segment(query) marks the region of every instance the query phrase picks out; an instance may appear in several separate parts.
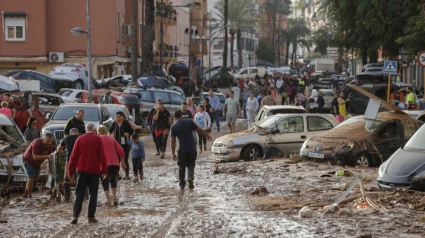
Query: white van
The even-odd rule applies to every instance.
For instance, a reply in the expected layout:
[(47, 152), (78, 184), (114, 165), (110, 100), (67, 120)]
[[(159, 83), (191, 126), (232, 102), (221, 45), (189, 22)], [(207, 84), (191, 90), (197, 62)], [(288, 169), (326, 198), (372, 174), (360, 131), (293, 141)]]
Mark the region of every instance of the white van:
[(240, 79), (248, 80), (249, 79), (254, 79), (257, 74), (263, 79), (266, 73), (266, 68), (260, 67), (246, 67), (248, 68), (244, 68), (240, 69), (236, 74), (235, 72), (235, 80), (237, 81)]

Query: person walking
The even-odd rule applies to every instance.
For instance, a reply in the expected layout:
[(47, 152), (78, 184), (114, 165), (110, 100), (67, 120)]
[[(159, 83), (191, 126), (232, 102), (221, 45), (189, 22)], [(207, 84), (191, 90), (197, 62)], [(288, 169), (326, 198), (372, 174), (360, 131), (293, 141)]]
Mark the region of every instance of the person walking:
[(215, 95), (213, 90), (210, 90), (209, 93), (209, 97), (208, 97), (210, 105), (211, 105), (212, 113), (213, 117), (211, 118), (216, 120), (215, 121), (217, 128), (217, 132), (220, 132), (220, 126), (219, 109), (220, 101), (217, 95)]
[(160, 155), (160, 144), (156, 136), (155, 131), (156, 127), (154, 122), (153, 119), (153, 118), (156, 113), (156, 109), (158, 105), (158, 102), (162, 100), (158, 99), (157, 98), (155, 106), (151, 109), (148, 115), (147, 120), (148, 127), (151, 131), (153, 141), (155, 145), (157, 153), (156, 154), (156, 155)]
[(128, 120), (126, 120), (124, 113), (121, 111), (119, 111), (115, 113), (115, 120), (109, 129), (109, 132), (110, 136), (114, 137), (116, 141), (120, 144), (124, 151), (125, 156), (124, 157), (124, 161), (126, 166), (125, 171), (126, 175), (124, 179), (128, 180), (130, 179), (129, 172), (129, 164), (128, 159), (130, 151), (130, 147), (128, 143), (128, 140), (130, 136), (134, 133), (134, 130)]
[(208, 97), (205, 97), (203, 101), (204, 109), (205, 107), (205, 112), (207, 112), (210, 117), (211, 121), (210, 131), (211, 133), (213, 123), (212, 108), (209, 102), (209, 101)]
[(164, 105), (162, 101), (159, 101), (156, 110), (156, 114), (154, 115), (153, 120), (155, 121), (156, 127), (155, 131), (158, 142), (160, 144), (161, 154), (161, 159), (164, 159), (170, 126), (173, 124), (171, 116), (167, 109), (164, 108)]
[(8, 102), (4, 101), (3, 102), (2, 100), (1, 105), (0, 113), (9, 117), (12, 118), (12, 111), (8, 106)]
[(347, 119), (346, 110), (346, 103), (350, 101), (349, 99), (345, 100), (344, 97), (344, 93), (340, 93), (340, 97), (337, 99), (339, 106), (339, 115), (341, 115), (344, 119), (345, 120)]
[(16, 114), (16, 107), (14, 103), (12, 102), (11, 98), (11, 94), (7, 93), (5, 94), (4, 95), (4, 101), (8, 102), (7, 103), (7, 107), (12, 111), (12, 115), (10, 116), (13, 120), (15, 118)]
[(293, 82), (290, 82), (288, 86), (286, 88), (287, 94), (288, 92), (289, 101), (289, 105), (294, 105), (295, 103), (295, 99), (296, 93), (295, 88), (293, 84)]
[(416, 108), (416, 95), (412, 92), (412, 88), (411, 87), (407, 87), (406, 90), (406, 100), (407, 109), (410, 110), (415, 110)]
[(108, 130), (105, 126), (101, 125), (97, 128), (97, 132), (101, 140), (106, 160), (108, 174), (102, 181), (102, 185), (107, 202), (107, 206), (111, 206), (111, 201), (109, 184), (112, 191), (113, 201), (113, 205), (118, 206), (117, 191), (117, 180), (121, 162), (121, 168), (126, 169), (125, 161), (124, 160), (125, 154), (124, 150), (120, 144), (112, 137), (108, 135)]
[(245, 119), (247, 116), (246, 108), (247, 100), (248, 99), (250, 95), (250, 90), (249, 92), (248, 88), (243, 88), (243, 91), (241, 97), (242, 95), (242, 105), (243, 115)]
[(144, 179), (143, 167), (143, 163), (145, 160), (145, 151), (143, 143), (139, 140), (139, 136), (136, 134), (132, 134), (132, 140), (128, 142), (131, 146), (132, 160), (133, 164), (134, 182), (137, 182)]
[[(196, 159), (197, 155), (196, 144), (190, 132), (196, 131), (206, 137), (208, 141), (212, 141), (211, 137), (208, 133), (198, 126), (191, 120), (182, 120), (182, 116), (180, 112), (176, 112), (174, 116), (176, 123), (171, 127), (170, 131), (171, 137), (171, 141), (172, 159), (176, 161), (179, 168), (179, 185), (182, 191), (184, 191), (186, 184), (186, 167), (188, 171), (188, 176), (189, 189), (194, 189), (194, 172)], [(179, 147), (176, 156), (176, 137), (179, 142)]]
[(234, 94), (234, 98), (239, 101), (241, 92), (240, 90), (242, 90), (236, 85), (238, 84), (234, 83), (232, 88), (230, 90), (231, 92), (232, 90)]
[(187, 102), (182, 102), (181, 104), (181, 108), (180, 112), (182, 113), (182, 117), (186, 119), (193, 119), (194, 116), (193, 115), (187, 108)]
[(282, 94), (282, 88), (284, 81), (283, 83), (282, 77), (279, 77), (276, 81), (277, 96), (282, 95), (281, 92)]
[(253, 118), (255, 117), (256, 113), (257, 112), (259, 108), (259, 104), (257, 99), (254, 96), (254, 92), (250, 92), (250, 96), (247, 100), (246, 109), (247, 112), (248, 128), (250, 128), (252, 124)]
[(26, 141), (31, 143), (34, 140), (40, 137), (39, 136), (39, 135), (37, 127), (37, 121), (35, 117), (30, 117), (28, 120), (25, 131), (23, 135), (24, 135)]
[(229, 128), (231, 134), (236, 132), (236, 121), (238, 114), (242, 114), (241, 112), (241, 108), (239, 102), (239, 100), (234, 97), (234, 92), (230, 91), (229, 95), (229, 99), (228, 97), (225, 102), (224, 111), (223, 115), (226, 117), (226, 121)]
[(189, 110), (193, 116), (194, 115), (197, 113), (197, 109), (195, 105), (193, 105), (193, 101), (191, 97), (188, 97), (186, 100), (187, 106), (187, 110)]
[(63, 153), (65, 148), (67, 152), (66, 162), (65, 167), (65, 173), (63, 187), (64, 199), (63, 201), (67, 203), (69, 202), (71, 193), (70, 186), (70, 182), (71, 182), (68, 176), (67, 168), (68, 168), (70, 157), (75, 144), (75, 142), (79, 136), (79, 132), (77, 128), (72, 128), (70, 131), (70, 135), (66, 136), (62, 141), (60, 145), (56, 148), (58, 153)]
[[(198, 126), (208, 133), (211, 132), (211, 119), (208, 113), (204, 111), (206, 110), (205, 109), (204, 105), (199, 105), (198, 108), (198, 112), (195, 116), (195, 118), (194, 120), (197, 125)], [(198, 134), (199, 148), (200, 153), (202, 153), (202, 145), (205, 152), (207, 150), (206, 143), (206, 137), (203, 135), (199, 133), (196, 134)]]
[(28, 178), (23, 196), (23, 198), (31, 198), (32, 194), (33, 186), (36, 179), (40, 173), (40, 167), (43, 162), (47, 159), (49, 161), (53, 159), (53, 154), (52, 156), (53, 148), (52, 144), (53, 140), (53, 135), (50, 133), (46, 133), (45, 137), (34, 140), (26, 150), (22, 158), (25, 172)]
[(84, 134), (85, 132), (85, 125), (83, 120), (84, 118), (84, 110), (78, 109), (80, 110), (77, 110), (76, 114), (73, 118), (69, 119), (64, 128), (64, 135), (67, 136), (69, 135), (70, 129), (75, 128), (77, 128), (80, 134)]
[(74, 171), (78, 170), (78, 178), (75, 192), (76, 196), (73, 209), (73, 219), (70, 224), (77, 224), (79, 216), (81, 212), (84, 198), (87, 188), (89, 189), (88, 220), (89, 223), (97, 223), (95, 216), (96, 211), (99, 181), (99, 175), (102, 171), (102, 179), (105, 180), (108, 174), (108, 168), (103, 145), (102, 140), (99, 136), (94, 133), (95, 129), (95, 125), (92, 123), (87, 123), (86, 128), (86, 133), (78, 137), (72, 151), (68, 168), (68, 175), (71, 180), (74, 180)]
[(261, 103), (261, 107), (266, 105), (270, 106), (274, 105), (278, 105), (277, 104), (275, 100), (271, 95), (271, 91), (269, 90), (267, 90), (267, 96), (262, 99)]

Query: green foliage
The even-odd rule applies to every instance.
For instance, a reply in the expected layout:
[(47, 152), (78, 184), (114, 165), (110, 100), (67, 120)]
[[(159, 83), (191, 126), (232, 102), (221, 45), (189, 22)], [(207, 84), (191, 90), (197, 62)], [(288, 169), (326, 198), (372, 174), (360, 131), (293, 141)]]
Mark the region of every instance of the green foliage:
[(402, 45), (405, 50), (410, 54), (408, 55), (414, 56), (421, 51), (425, 49), (425, 18), (422, 13), (421, 15), (411, 17), (409, 20), (404, 33), (405, 33), (404, 36), (398, 38), (396, 41), (399, 45)]
[(329, 47), (332, 47), (336, 45), (335, 41), (333, 37), (333, 34), (329, 34), (332, 32), (329, 32), (327, 28), (323, 27), (319, 29), (313, 34), (315, 34), (313, 40), (316, 47), (315, 46), (314, 52), (318, 53), (323, 56), (324, 55), (328, 52), (327, 51), (328, 44), (329, 42)]
[(273, 63), (274, 61), (274, 57), (275, 53), (273, 47), (267, 44), (265, 41), (261, 40), (260, 41), (258, 47), (256, 51), (256, 55), (258, 60), (262, 60)]

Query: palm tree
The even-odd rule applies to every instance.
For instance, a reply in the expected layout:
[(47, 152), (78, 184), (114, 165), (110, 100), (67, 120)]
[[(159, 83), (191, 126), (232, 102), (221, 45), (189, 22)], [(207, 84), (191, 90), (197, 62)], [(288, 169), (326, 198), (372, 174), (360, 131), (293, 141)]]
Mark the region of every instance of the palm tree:
[(224, 36), (223, 55), (223, 72), (225, 72), (227, 67), (227, 63), (228, 47), (228, 31), (227, 27), (228, 19), (228, 6), (229, 0), (224, 0), (223, 5), (224, 30)]
[(137, 15), (138, 1), (136, 0), (132, 0), (131, 3), (131, 22), (132, 26), (131, 37), (131, 68), (132, 74), (131, 72), (132, 78), (132, 83), (133, 85), (137, 85), (137, 58), (138, 54), (137, 39)]
[[(238, 59), (238, 63), (239, 69), (242, 65), (242, 57), (241, 38), (242, 30), (249, 30), (254, 27), (256, 22), (255, 15), (251, 14), (250, 11), (253, 6), (252, 1), (248, 0), (228, 0), (228, 27), (230, 28), (229, 32), (231, 37), (230, 54), (231, 65), (232, 69), (234, 65), (233, 55), (234, 49), (234, 44), (235, 34), (237, 37)], [(224, 7), (224, 2), (217, 2), (215, 7), (219, 19), (224, 21), (225, 16)], [(226, 26), (224, 25), (220, 26), (220, 25), (213, 30), (213, 36), (215, 37), (225, 31)]]
[(285, 15), (289, 15), (291, 12), (290, 8), (291, 6), (291, 0), (266, 0), (263, 5), (265, 12), (265, 13), (270, 14), (272, 22), (272, 45), (274, 50), (276, 45), (275, 39), (276, 27), (276, 25), (278, 16)]
[(154, 58), (153, 47), (155, 35), (155, 1), (153, 0), (145, 0), (145, 24), (143, 40), (143, 50), (144, 52), (142, 62), (144, 65), (143, 70), (144, 68), (144, 73), (148, 73), (146, 74), (152, 73), (153, 64)]
[(305, 20), (301, 18), (297, 19), (292, 19), (287, 23), (289, 24), (289, 28), (285, 30), (282, 30), (281, 33), (283, 37), (286, 42), (286, 62), (288, 62), (289, 56), (289, 47), (291, 43), (293, 47), (293, 53), (292, 58), (295, 63), (296, 59), (296, 54), (297, 46), (299, 45), (305, 47), (309, 50), (310, 50), (310, 43), (306, 40), (305, 39), (306, 36), (310, 35), (310, 30), (307, 26)]

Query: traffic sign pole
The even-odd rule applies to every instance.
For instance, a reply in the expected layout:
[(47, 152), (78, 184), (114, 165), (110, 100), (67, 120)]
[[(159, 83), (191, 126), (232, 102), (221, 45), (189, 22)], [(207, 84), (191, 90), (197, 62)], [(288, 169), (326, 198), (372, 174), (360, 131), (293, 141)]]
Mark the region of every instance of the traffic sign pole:
[[(421, 51), (417, 56), (416, 60), (422, 68), (425, 68), (425, 51)], [(425, 71), (424, 74), (424, 83), (423, 88), (424, 86), (424, 93), (425, 91)]]
[(389, 74), (388, 77), (388, 85), (387, 100), (388, 104), (390, 100), (390, 96), (391, 82), (391, 74)]

